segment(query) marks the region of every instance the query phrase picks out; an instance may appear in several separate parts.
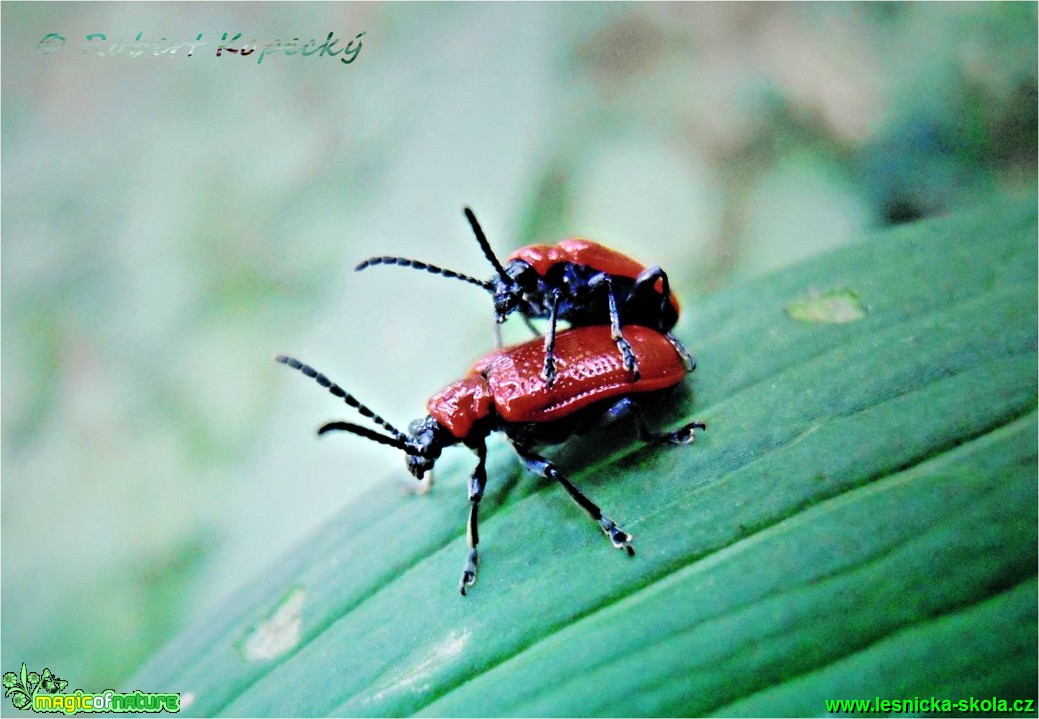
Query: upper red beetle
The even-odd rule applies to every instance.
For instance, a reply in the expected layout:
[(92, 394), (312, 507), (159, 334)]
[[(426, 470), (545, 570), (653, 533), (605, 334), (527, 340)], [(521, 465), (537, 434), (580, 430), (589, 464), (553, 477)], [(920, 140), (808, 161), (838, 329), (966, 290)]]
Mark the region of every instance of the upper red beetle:
[(405, 452), (407, 469), (419, 480), (432, 468), (444, 448), (461, 443), (474, 451), (479, 459), (467, 486), (471, 505), (467, 533), (469, 550), (459, 587), (463, 596), (476, 579), (478, 533), (476, 513), (486, 485), (486, 438), (492, 431), (503, 431), (527, 469), (559, 482), (573, 499), (600, 525), (615, 547), (634, 553), (630, 536), (572, 484), (549, 460), (533, 451), (536, 445), (557, 443), (603, 414), (633, 413), (642, 440), (672, 444), (693, 442), (696, 429), (705, 429), (704, 423), (692, 422), (673, 432), (650, 432), (632, 396), (666, 389), (679, 383), (688, 371), (685, 359), (676, 349), (673, 342), (658, 332), (638, 325), (626, 328), (625, 334), (630, 352), (638, 361), (642, 377), (634, 383), (618, 352), (609, 328), (603, 325), (562, 331), (555, 342), (556, 381), (550, 385), (541, 377), (545, 351), (539, 339), (481, 356), (464, 377), (435, 394), (427, 403), (428, 416), (411, 422), (407, 435), (398, 430), (321, 373), (295, 359), (279, 355), (276, 360), (306, 374), (388, 433), (345, 422), (332, 422), (320, 427), (319, 434), (335, 430), (347, 431)]
[(548, 323), (544, 346), (542, 376), (550, 386), (556, 379), (554, 346), (557, 320), (565, 320), (573, 327), (607, 325), (632, 382), (639, 380), (641, 369), (638, 357), (632, 348), (625, 328), (634, 325), (651, 328), (662, 334), (675, 348), (689, 371), (693, 369), (692, 358), (671, 332), (679, 315), (679, 303), (671, 291), (666, 273), (658, 266), (648, 267), (621, 253), (585, 239), (569, 239), (554, 246), (533, 245), (522, 248), (509, 255), (504, 266), (497, 259), (472, 211), (467, 207), (464, 211), (485, 256), (495, 268), (496, 276), (488, 282), (420, 261), (399, 257), (374, 257), (357, 264), (356, 271), (380, 264), (391, 264), (419, 269), (468, 282), (492, 293), (497, 320), (500, 324), (511, 312), (518, 312), (526, 319), (547, 317)]

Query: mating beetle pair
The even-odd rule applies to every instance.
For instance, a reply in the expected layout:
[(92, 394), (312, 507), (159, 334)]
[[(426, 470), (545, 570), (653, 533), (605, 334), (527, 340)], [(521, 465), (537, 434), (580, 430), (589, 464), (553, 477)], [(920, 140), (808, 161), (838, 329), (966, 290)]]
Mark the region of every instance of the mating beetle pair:
[[(694, 421), (673, 432), (650, 432), (632, 396), (663, 390), (677, 385), (696, 364), (670, 331), (677, 320), (678, 303), (670, 291), (666, 275), (659, 267), (647, 268), (621, 254), (586, 240), (568, 240), (552, 248), (540, 245), (523, 248), (509, 256), (506, 268), (498, 262), (470, 209), (464, 211), (486, 256), (499, 275), (487, 282), (418, 261), (394, 257), (371, 258), (357, 266), (358, 271), (375, 264), (398, 264), (466, 281), (492, 292), (498, 321), (517, 310), (527, 319), (548, 317), (547, 337), (487, 353), (463, 377), (432, 397), (427, 404), (428, 416), (410, 423), (408, 434), (399, 430), (318, 371), (294, 358), (279, 355), (276, 360), (304, 373), (386, 432), (346, 422), (330, 422), (318, 432), (346, 431), (403, 451), (409, 471), (419, 480), (432, 468), (444, 448), (461, 443), (474, 451), (479, 459), (469, 481), (468, 553), (459, 586), (462, 595), (475, 582), (478, 559), (478, 509), (486, 484), (486, 439), (491, 432), (503, 431), (527, 469), (560, 483), (575, 502), (597, 522), (615, 547), (634, 555), (630, 536), (558, 471), (554, 464), (534, 450), (538, 445), (559, 443), (604, 415), (633, 414), (643, 441), (678, 445), (691, 442), (704, 423)], [(572, 328), (556, 333), (555, 324), (560, 318), (569, 321)]]
[(555, 381), (554, 342), (558, 320), (565, 320), (573, 327), (609, 324), (612, 336), (634, 381), (640, 377), (639, 363), (621, 329), (627, 324), (648, 327), (665, 335), (680, 354), (690, 372), (693, 368), (692, 358), (670, 331), (678, 320), (679, 303), (670, 290), (668, 276), (659, 266), (646, 267), (623, 254), (586, 239), (568, 239), (555, 246), (533, 245), (521, 248), (508, 256), (504, 267), (493, 252), (473, 212), (467, 207), (464, 212), (483, 252), (496, 271), (496, 277), (485, 281), (431, 264), (406, 258), (387, 256), (369, 258), (356, 266), (357, 271), (382, 264), (410, 267), (464, 281), (481, 287), (492, 294), (497, 322), (502, 323), (510, 313), (519, 312), (526, 321), (535, 318), (547, 318), (549, 323), (545, 337), (543, 377), (548, 386)]

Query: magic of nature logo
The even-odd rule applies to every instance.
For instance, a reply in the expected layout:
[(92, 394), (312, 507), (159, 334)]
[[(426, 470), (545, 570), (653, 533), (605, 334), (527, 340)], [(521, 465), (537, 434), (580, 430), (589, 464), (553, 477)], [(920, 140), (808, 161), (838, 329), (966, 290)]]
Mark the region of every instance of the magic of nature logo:
[(138, 691), (122, 693), (109, 689), (99, 693), (86, 693), (81, 688), (66, 694), (68, 681), (57, 676), (47, 667), (42, 672), (28, 671), (24, 661), (19, 672), (5, 672), (2, 677), (5, 697), (9, 698), (14, 708), (41, 713), (61, 713), (67, 715), (82, 713), (155, 713), (163, 711), (175, 713), (181, 710), (181, 693), (149, 693)]

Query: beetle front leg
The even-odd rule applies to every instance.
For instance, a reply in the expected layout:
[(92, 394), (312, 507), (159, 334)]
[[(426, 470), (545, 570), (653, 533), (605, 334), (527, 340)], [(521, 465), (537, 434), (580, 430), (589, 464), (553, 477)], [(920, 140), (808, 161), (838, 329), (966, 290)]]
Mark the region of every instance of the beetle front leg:
[(503, 343), (501, 329), (501, 323), (496, 318), (494, 322), (494, 327), (493, 331), (495, 347), (500, 349), (504, 346)]
[(614, 521), (602, 513), (601, 509), (570, 482), (566, 477), (561, 474), (552, 462), (527, 448), (520, 445), (513, 444), (515, 450), (526, 467), (531, 471), (545, 478), (554, 480), (561, 484), (569, 495), (601, 528), (612, 543), (614, 547), (626, 551), (629, 556), (633, 556), (635, 552), (631, 544), (632, 536), (619, 528)]
[(467, 529), (467, 538), (468, 552), (459, 587), (462, 596), (467, 595), (467, 589), (475, 583), (476, 579), (478, 559), (478, 507), (484, 493), (487, 479), (486, 470), (486, 463), (487, 453), (485, 443), (481, 441), (479, 445), (474, 448), (478, 456), (478, 464), (470, 478), (469, 485), (469, 499), (471, 504)]
[(625, 368), (632, 374), (631, 382), (637, 382), (640, 378), (640, 374), (637, 359), (629, 342), (623, 337), (620, 320), (620, 316), (610, 277), (607, 273), (600, 273), (589, 281), (589, 287), (593, 289), (603, 286), (607, 295), (610, 321), (611, 335), (621, 353)]
[(545, 358), (544, 365), (542, 373), (542, 377), (548, 387), (552, 386), (556, 378), (556, 373), (554, 353), (554, 349), (557, 319), (558, 319), (558, 306), (561, 292), (557, 289), (553, 290), (551, 298), (552, 302), (550, 310), (549, 324), (545, 337), (545, 346), (544, 344)]

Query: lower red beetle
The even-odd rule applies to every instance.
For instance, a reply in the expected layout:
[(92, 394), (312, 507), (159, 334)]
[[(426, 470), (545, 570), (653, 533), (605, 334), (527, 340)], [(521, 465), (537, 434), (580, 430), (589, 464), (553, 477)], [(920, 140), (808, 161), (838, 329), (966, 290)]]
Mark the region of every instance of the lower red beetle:
[(641, 439), (653, 443), (684, 444), (694, 441), (696, 429), (707, 429), (702, 422), (692, 422), (672, 432), (650, 432), (632, 396), (667, 389), (680, 383), (689, 370), (687, 360), (664, 334), (635, 324), (624, 331), (641, 368), (640, 380), (633, 382), (607, 325), (570, 329), (559, 334), (555, 341), (556, 379), (550, 386), (541, 375), (545, 354), (544, 343), (538, 339), (492, 352), (479, 359), (464, 377), (435, 394), (427, 403), (428, 416), (412, 422), (405, 435), (318, 371), (294, 358), (278, 355), (275, 360), (303, 372), (387, 433), (341, 421), (325, 424), (317, 432), (347, 431), (405, 452), (407, 469), (419, 480), (432, 468), (444, 448), (461, 443), (474, 451), (479, 459), (468, 484), (470, 508), (467, 536), (469, 550), (459, 587), (462, 595), (475, 582), (478, 557), (478, 509), (486, 484), (486, 439), (491, 432), (503, 431), (527, 469), (560, 483), (574, 501), (596, 521), (615, 547), (633, 555), (632, 537), (607, 516), (547, 459), (534, 451), (537, 445), (559, 443), (604, 415), (634, 414)]

